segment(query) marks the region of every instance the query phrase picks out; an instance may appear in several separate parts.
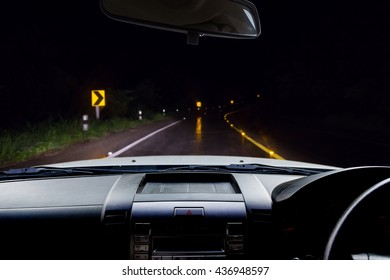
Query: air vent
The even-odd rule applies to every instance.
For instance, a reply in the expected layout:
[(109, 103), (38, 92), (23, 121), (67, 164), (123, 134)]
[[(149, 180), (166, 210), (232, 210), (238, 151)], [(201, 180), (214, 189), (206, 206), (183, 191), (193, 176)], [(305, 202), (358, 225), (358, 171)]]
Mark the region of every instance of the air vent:
[(264, 223), (271, 223), (271, 215), (270, 210), (256, 209), (252, 209), (251, 212), (251, 217), (253, 222)]
[(104, 224), (107, 225), (116, 225), (125, 224), (127, 216), (127, 211), (125, 210), (107, 210), (104, 217)]

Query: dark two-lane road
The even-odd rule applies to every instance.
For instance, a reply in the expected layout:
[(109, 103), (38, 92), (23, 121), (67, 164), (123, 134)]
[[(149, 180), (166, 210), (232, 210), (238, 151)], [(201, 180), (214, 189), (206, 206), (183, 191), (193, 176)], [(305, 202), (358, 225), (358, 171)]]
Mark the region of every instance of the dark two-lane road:
[(129, 150), (125, 148), (120, 154), (114, 155), (119, 157), (134, 156), (159, 155), (218, 155), (241, 156), (264, 157), (268, 157), (267, 154), (246, 140), (238, 133), (232, 129), (220, 118), (213, 118), (206, 116), (198, 117), (183, 120), (144, 140), (134, 146), (130, 144)]

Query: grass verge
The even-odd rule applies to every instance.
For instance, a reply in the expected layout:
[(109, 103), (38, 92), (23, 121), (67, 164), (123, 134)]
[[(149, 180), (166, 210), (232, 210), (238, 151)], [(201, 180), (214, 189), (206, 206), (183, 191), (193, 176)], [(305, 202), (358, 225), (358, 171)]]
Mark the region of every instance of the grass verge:
[(123, 118), (119, 118), (89, 122), (89, 128), (87, 133), (82, 130), (82, 122), (79, 120), (64, 120), (56, 121), (50, 120), (42, 123), (26, 125), (24, 129), (20, 131), (3, 131), (0, 136), (0, 166), (6, 165), (10, 163), (24, 161), (38, 156), (50, 151), (55, 150), (62, 149), (71, 144), (79, 142), (103, 137), (111, 133), (125, 130), (130, 128), (134, 128), (147, 123), (164, 119), (162, 115), (155, 115), (152, 119), (144, 120), (131, 120)]

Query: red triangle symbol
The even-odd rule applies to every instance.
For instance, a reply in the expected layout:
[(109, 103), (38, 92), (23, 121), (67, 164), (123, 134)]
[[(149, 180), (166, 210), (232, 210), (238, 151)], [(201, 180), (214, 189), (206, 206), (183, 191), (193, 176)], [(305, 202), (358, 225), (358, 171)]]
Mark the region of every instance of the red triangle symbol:
[(189, 209), (186, 213), (186, 215), (192, 215), (192, 211), (190, 210)]

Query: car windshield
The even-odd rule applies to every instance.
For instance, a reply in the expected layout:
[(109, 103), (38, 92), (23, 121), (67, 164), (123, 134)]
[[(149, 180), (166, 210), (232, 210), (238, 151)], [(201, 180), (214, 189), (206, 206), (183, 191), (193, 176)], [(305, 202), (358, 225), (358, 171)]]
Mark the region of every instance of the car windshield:
[[(252, 40), (239, 40), (207, 37), (201, 38), (197, 46), (187, 44), (183, 34), (122, 23), (108, 18), (102, 11), (98, 0), (68, 1), (8, 1), (2, 4), (0, 83), (0, 169), (4, 170), (73, 161), (108, 158), (171, 155), (179, 156), (190, 155), (251, 157), (306, 162), (343, 167), (366, 165), (388, 165), (390, 161), (390, 82), (389, 28), (388, 3), (371, 3), (335, 4), (325, 1), (254, 1), (261, 20), (261, 36)], [(227, 160), (220, 165), (230, 165)]]

